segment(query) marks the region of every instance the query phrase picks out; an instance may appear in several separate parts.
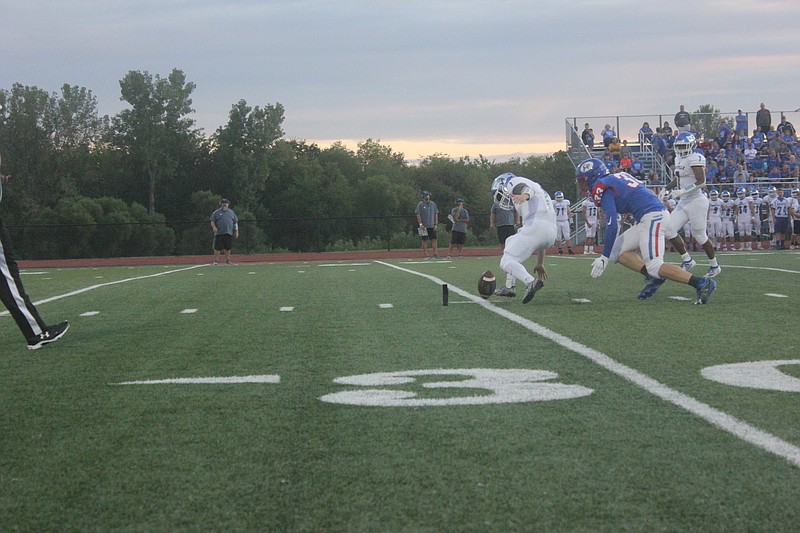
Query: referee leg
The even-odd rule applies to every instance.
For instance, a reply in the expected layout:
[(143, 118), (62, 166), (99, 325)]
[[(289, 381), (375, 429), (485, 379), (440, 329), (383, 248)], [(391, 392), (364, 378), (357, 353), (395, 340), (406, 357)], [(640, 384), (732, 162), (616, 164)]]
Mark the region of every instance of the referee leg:
[(17, 264), (14, 258), (9, 235), (0, 218), (0, 299), (16, 322), (23, 335), (28, 339), (42, 333), (47, 327), (33, 304), (24, 290)]

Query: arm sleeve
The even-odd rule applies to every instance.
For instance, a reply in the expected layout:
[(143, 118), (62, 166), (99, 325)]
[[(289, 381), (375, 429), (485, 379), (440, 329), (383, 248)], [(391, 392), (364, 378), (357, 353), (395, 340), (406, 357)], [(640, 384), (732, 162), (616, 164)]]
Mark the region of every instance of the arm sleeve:
[(602, 255), (606, 257), (610, 257), (618, 231), (618, 218), (615, 203), (613, 199), (613, 192), (608, 194), (603, 194), (600, 204), (606, 218), (607, 224), (605, 232), (604, 248)]

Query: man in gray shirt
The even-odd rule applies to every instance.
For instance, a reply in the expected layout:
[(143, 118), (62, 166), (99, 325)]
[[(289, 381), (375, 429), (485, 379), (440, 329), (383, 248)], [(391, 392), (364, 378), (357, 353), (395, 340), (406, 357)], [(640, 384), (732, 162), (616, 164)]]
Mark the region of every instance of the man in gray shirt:
[(238, 218), (233, 211), (229, 207), (229, 200), (223, 197), (220, 201), (220, 207), (212, 213), (210, 220), (212, 230), (214, 233), (214, 259), (213, 264), (218, 266), (219, 260), (220, 252), (224, 251), (226, 259), (224, 264), (232, 266), (231, 257), (231, 251), (234, 238), (239, 238)]
[(422, 251), (426, 260), (431, 258), (427, 252), (427, 246), (429, 240), (431, 242), (433, 255), (433, 259), (439, 259), (438, 250), (438, 240), (436, 231), (438, 223), (438, 207), (431, 199), (431, 193), (428, 191), (422, 191), (422, 201), (420, 201), (415, 211), (418, 224), (418, 230), (422, 240)]

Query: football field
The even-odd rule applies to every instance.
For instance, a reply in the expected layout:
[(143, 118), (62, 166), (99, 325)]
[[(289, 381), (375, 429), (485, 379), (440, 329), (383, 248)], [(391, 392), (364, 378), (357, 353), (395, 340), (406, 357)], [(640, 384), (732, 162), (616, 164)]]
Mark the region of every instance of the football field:
[[(530, 304), (522, 305), (522, 286), (516, 298), (479, 298), (476, 281), (487, 268), (503, 281), (496, 256), (439, 261), (388, 260), (352, 262), (41, 269), (24, 271), (25, 287), (49, 324), (68, 319), (72, 327), (61, 341), (30, 353), (9, 314), (0, 314), (0, 531), (427, 531), (436, 532), (587, 531), (746, 531), (797, 532), (800, 522), (800, 252), (721, 254), (717, 289), (708, 305), (694, 305), (694, 289), (667, 281), (650, 300), (637, 301), (644, 277), (612, 264), (598, 280), (589, 276), (592, 257), (547, 257), (548, 281)], [(442, 305), (442, 283), (449, 287), (449, 303)], [(706, 272), (701, 252), (694, 274)]]

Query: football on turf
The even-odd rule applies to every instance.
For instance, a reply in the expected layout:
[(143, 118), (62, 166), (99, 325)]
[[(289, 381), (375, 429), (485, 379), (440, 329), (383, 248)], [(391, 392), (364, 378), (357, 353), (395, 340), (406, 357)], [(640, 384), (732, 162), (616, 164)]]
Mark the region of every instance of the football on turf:
[(494, 294), (496, 287), (496, 279), (493, 273), (487, 270), (483, 273), (479, 279), (478, 284), (478, 293), (485, 299), (489, 297)]

